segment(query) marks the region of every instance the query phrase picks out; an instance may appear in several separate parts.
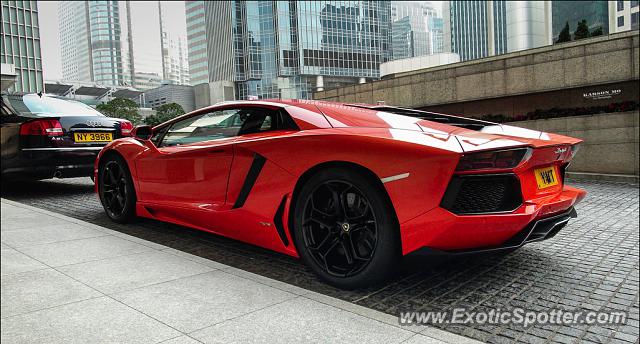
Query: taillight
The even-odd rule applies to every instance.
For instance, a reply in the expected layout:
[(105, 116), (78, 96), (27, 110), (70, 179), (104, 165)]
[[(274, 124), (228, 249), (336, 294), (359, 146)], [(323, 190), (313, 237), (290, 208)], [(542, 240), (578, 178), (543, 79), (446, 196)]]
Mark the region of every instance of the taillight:
[(121, 120), (120, 123), (121, 135), (124, 136), (131, 136), (132, 128), (133, 130), (133, 124), (130, 122), (125, 120)]
[(23, 123), (20, 128), (20, 135), (52, 136), (60, 136), (64, 134), (63, 129), (59, 121), (55, 119), (39, 119)]
[(515, 149), (489, 151), (467, 154), (463, 155), (456, 168), (457, 171), (482, 170), (491, 169), (507, 169), (516, 167), (524, 160), (530, 156), (530, 148), (519, 148)]

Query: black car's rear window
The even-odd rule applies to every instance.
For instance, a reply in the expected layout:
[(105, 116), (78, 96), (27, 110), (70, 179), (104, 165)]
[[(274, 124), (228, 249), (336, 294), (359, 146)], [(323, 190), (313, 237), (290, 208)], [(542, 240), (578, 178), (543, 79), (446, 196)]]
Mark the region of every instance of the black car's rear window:
[(7, 98), (15, 110), (22, 114), (32, 114), (36, 116), (54, 116), (58, 117), (71, 116), (103, 116), (101, 113), (87, 105), (80, 102), (48, 96), (41, 97), (36, 94), (27, 94), (25, 95), (9, 95)]

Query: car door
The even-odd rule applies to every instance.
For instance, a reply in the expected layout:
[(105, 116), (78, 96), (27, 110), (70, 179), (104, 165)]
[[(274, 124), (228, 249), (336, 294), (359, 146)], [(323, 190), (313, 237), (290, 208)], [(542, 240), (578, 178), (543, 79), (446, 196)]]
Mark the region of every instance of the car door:
[(161, 129), (154, 139), (157, 149), (149, 149), (136, 160), (139, 201), (172, 207), (218, 210), (225, 205), (228, 178), (234, 154), (233, 144), (242, 125), (242, 111), (238, 108), (230, 108), (200, 113), (181, 120)]
[(295, 133), (300, 130), (284, 109), (269, 107), (255, 107), (247, 110), (247, 118), (243, 123), (242, 127), (234, 144), (234, 158), (231, 170), (227, 193), (228, 202), (232, 202), (235, 208), (241, 207), (249, 195), (250, 189), (249, 185), (253, 185), (263, 169), (269, 170), (275, 166), (270, 166), (266, 159), (260, 155), (269, 139), (274, 139)]

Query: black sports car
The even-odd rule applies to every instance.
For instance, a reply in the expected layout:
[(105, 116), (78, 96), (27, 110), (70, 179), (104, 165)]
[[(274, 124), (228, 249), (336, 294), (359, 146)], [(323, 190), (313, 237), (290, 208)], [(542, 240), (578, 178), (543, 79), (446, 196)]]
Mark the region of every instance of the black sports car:
[(89, 106), (80, 102), (43, 94), (8, 95), (3, 93), (1, 108), (1, 169), (2, 179), (41, 179), (92, 176), (94, 161), (98, 153), (108, 142), (121, 137), (130, 136), (133, 125), (127, 120), (107, 117)]

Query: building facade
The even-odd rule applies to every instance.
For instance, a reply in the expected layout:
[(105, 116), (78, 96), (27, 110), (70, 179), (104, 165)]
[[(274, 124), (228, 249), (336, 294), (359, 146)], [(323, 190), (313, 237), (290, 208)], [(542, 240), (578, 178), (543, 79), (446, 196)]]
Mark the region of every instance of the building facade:
[(442, 53), (444, 52), (444, 22), (443, 18), (437, 17), (431, 17), (428, 22), (428, 27), (429, 39), (431, 47), (431, 51), (433, 54)]
[[(4, 1), (0, 4), (2, 23), (0, 49), (0, 62), (3, 66), (3, 70), (12, 69), (15, 76), (15, 83), (8, 87), (8, 91), (21, 92), (40, 92), (44, 90), (38, 15), (37, 1)], [(14, 65), (11, 67), (3, 65)]]
[(504, 53), (507, 51), (506, 1), (447, 1), (444, 5), (444, 51), (456, 53), (460, 56), (462, 61), (476, 59)]
[(167, 10), (161, 1), (125, 1), (127, 29), (126, 30), (130, 71), (134, 87), (143, 90), (158, 87), (163, 83), (190, 84), (188, 73), (188, 61), (186, 49), (186, 38), (171, 32), (167, 29), (165, 16)]
[(59, 29), (60, 35), (62, 71), (63, 79), (85, 82), (92, 82), (103, 85), (112, 86), (130, 85), (131, 79), (127, 62), (126, 51), (123, 47), (122, 35), (123, 25), (118, 1), (61, 1), (58, 6)]
[(617, 0), (619, 1), (609, 1), (609, 28), (611, 33), (616, 33), (631, 30), (639, 30), (639, 12), (640, 8), (638, 0), (626, 1)]
[(95, 83), (106, 86), (130, 86), (141, 89), (156, 88), (165, 80), (175, 83), (188, 83), (187, 60), (184, 38), (171, 36), (163, 25), (163, 4), (158, 1), (120, 1), (60, 1), (58, 8), (59, 27), (61, 47), (62, 75), (64, 80)]
[(379, 77), (379, 64), (390, 59), (391, 19), (391, 2), (346, 1), (250, 1), (207, 2), (193, 1), (186, 4), (191, 78), (193, 84), (200, 82), (231, 82), (235, 84), (237, 98), (309, 98), (313, 90), (360, 82)]
[(187, 42), (188, 58), (190, 82), (195, 85), (209, 82), (207, 50), (207, 37), (205, 21), (205, 10), (204, 1), (191, 1), (187, 0), (185, 4), (187, 31)]
[(434, 52), (432, 40), (430, 33), (431, 26), (429, 25), (437, 15), (435, 9), (427, 2), (403, 1), (394, 1), (391, 3), (392, 35), (392, 59), (401, 59), (432, 54)]
[[(601, 28), (603, 36), (609, 33), (609, 1), (598, 0), (600, 1), (552, 1), (552, 42), (557, 42), (560, 33), (567, 24), (573, 40), (574, 33), (577, 27), (579, 21), (586, 20), (590, 33)], [(610, 2), (615, 3), (615, 1)]]
[(195, 108), (195, 103), (194, 90), (193, 86), (185, 85), (181, 85), (165, 84), (153, 89), (149, 89), (144, 92), (144, 101), (145, 107), (156, 109), (160, 106), (167, 104), (174, 103), (181, 105), (185, 112), (192, 112)]
[(451, 1), (444, 4), (444, 30), (445, 34), (444, 51), (458, 53), (463, 61), (529, 49), (552, 44), (551, 37), (552, 28), (551, 23), (551, 1)]

